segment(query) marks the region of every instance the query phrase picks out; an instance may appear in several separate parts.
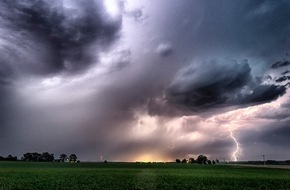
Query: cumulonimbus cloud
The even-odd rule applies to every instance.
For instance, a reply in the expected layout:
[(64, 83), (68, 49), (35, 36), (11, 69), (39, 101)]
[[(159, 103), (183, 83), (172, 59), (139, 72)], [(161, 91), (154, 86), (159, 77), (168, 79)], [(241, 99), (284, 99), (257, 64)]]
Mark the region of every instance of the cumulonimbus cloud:
[(284, 86), (271, 84), (253, 84), (253, 78), (251, 74), (251, 69), (246, 59), (239, 64), (235, 61), (224, 64), (215, 60), (201, 64), (191, 65), (181, 70), (175, 78), (168, 89), (169, 101), (174, 104), (180, 104), (191, 108), (196, 111), (202, 111), (217, 107), (223, 107), (237, 105), (243, 106), (245, 104), (259, 104), (272, 101), (286, 93), (286, 87)]
[[(104, 9), (102, 1), (96, 1), (92, 0), (86, 1), (46, 1), (42, 0), (38, 1), (35, 0), (31, 1), (26, 0), (22, 1), (16, 0), (4, 1), (0, 2), (1, 8), (1, 15), (0, 25), (2, 29), (0, 33), (1, 43), (0, 48), (6, 51), (1, 51), (1, 63), (8, 69), (14, 70), (23, 68), (19, 73), (25, 72), (37, 74), (53, 74), (57, 72), (78, 72), (86, 68), (91, 64), (97, 62), (96, 57), (98, 51), (112, 42), (114, 42), (120, 29), (122, 20), (121, 17), (109, 20)], [(10, 59), (11, 55), (15, 59)]]

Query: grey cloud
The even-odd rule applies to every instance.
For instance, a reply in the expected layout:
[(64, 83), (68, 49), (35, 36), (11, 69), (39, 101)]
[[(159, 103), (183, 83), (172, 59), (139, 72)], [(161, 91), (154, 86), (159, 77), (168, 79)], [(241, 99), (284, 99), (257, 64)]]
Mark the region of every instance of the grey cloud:
[(266, 110), (262, 113), (261, 113), (257, 116), (260, 118), (274, 120), (281, 120), (286, 119), (290, 117), (290, 109), (286, 108), (281, 108), (278, 110), (276, 110), (272, 108), (271, 110)]
[(206, 62), (202, 64), (192, 65), (184, 69), (179, 73), (170, 86), (168, 90), (170, 96), (169, 99), (172, 102), (194, 107), (200, 107), (209, 108), (213, 106), (221, 105), (225, 104), (232, 98), (234, 94), (237, 90), (241, 90), (244, 86), (248, 84), (251, 79), (251, 68), (246, 60), (241, 63), (233, 62), (227, 64), (223, 64), (216, 61)]
[(288, 71), (284, 71), (283, 73), (280, 74), (284, 75), (288, 73), (290, 73), (290, 71), (286, 70)]
[[(288, 99), (288, 101), (282, 104), (281, 105), (282, 108), (290, 108), (290, 100)], [(288, 97), (289, 98), (289, 97)]]
[[(44, 102), (36, 97), (43, 96), (49, 91), (53, 94), (58, 90), (50, 89), (40, 85), (44, 79), (54, 76), (61, 77), (67, 77), (67, 80), (78, 80), (86, 75), (85, 70), (93, 68), (92, 64), (99, 64), (98, 56), (102, 53), (107, 52), (111, 49), (111, 45), (119, 38), (118, 34), (121, 28), (122, 17), (110, 19), (103, 7), (102, 1), (96, 0), (81, 1), (73, 0), (69, 1), (21, 0), (0, 1), (0, 103), (1, 111), (0, 115), (1, 145), (0, 150), (6, 154), (15, 153), (19, 155), (25, 151), (49, 151), (61, 153), (72, 150), (77, 153), (84, 146), (88, 145), (90, 150), (94, 141), (83, 136), (87, 133), (79, 126), (90, 126), (90, 122), (95, 115), (87, 112), (95, 110), (86, 104), (86, 100), (78, 101), (73, 96), (79, 94), (86, 94), (93, 99), (90, 103), (94, 102), (96, 97), (84, 90), (92, 81), (78, 83), (78, 87), (74, 86), (66, 91), (70, 92), (73, 88), (75, 93), (70, 94), (67, 100), (74, 100), (68, 105), (62, 102), (66, 92), (62, 91), (65, 84), (58, 88), (63, 94), (48, 96)], [(120, 70), (129, 64), (131, 55), (130, 50), (121, 50), (113, 53), (115, 60), (110, 59), (109, 70)], [(29, 96), (23, 95), (24, 91), (29, 91)], [(73, 136), (70, 144), (66, 142)], [(101, 119), (97, 122), (102, 123)]]
[(269, 127), (265, 134), (264, 132), (260, 138), (260, 139), (265, 141), (270, 144), (278, 144), (282, 146), (284, 145), (285, 146), (290, 143), (289, 137), (290, 131), (289, 125), (289, 121), (285, 121), (287, 122), (283, 122), (280, 124), (276, 124), (276, 127)]
[(134, 18), (135, 21), (143, 21), (147, 19), (148, 17), (148, 15), (145, 15), (142, 9), (138, 8), (135, 9), (126, 11), (124, 13), (125, 16)]
[(254, 129), (241, 130), (239, 133), (239, 138), (240, 142), (242, 142), (241, 146), (243, 147), (243, 154), (247, 155), (247, 159), (259, 158), (260, 160), (262, 154), (265, 154), (267, 159), (287, 159), (288, 144), (290, 143), (289, 138), (290, 130), (289, 125), (289, 121), (270, 123), (263, 126), (258, 129)]
[[(29, 62), (26, 58), (37, 59), (41, 59), (34, 65), (30, 66), (30, 69), (37, 73), (37, 68), (46, 69), (46, 71), (41, 71), (50, 73), (62, 71), (76, 72), (82, 70), (95, 61), (93, 56), (90, 51), (91, 46), (101, 45), (103, 40), (105, 45), (115, 40), (117, 34), (121, 25), (121, 18), (112, 21), (108, 21), (107, 16), (103, 9), (102, 1), (96, 1), (92, 0), (86, 1), (68, 1), (72, 4), (67, 7), (63, 1), (46, 1), (40, 0), (26, 1), (13, 0), (11, 1), (1, 1), (1, 20), (0, 25), (6, 29), (6, 32), (2, 32), (0, 37), (4, 39), (7, 34), (13, 39), (7, 45), (11, 52), (6, 48), (9, 54), (13, 54), (17, 51), (22, 53), (17, 61)], [(28, 45), (13, 46), (21, 41)], [(22, 33), (22, 36), (16, 34), (19, 32)], [(42, 67), (41, 64), (47, 64)]]
[(264, 78), (267, 80), (272, 80), (273, 78), (269, 75)]
[(272, 69), (276, 69), (281, 67), (285, 67), (289, 65), (290, 65), (290, 62), (288, 61), (278, 61), (271, 66)]
[(275, 80), (275, 81), (281, 83), (279, 82), (283, 82), (287, 80), (290, 80), (290, 76), (285, 76), (281, 77)]
[[(262, 1), (256, 2), (250, 0), (237, 3), (226, 0), (221, 2), (195, 1), (191, 2), (192, 4), (186, 8), (182, 7), (183, 15), (190, 16), (194, 15), (194, 19), (190, 20), (191, 27), (182, 27), (180, 23), (183, 23), (181, 19), (173, 23), (176, 25), (178, 22), (178, 28), (183, 31), (182, 35), (187, 36), (182, 43), (186, 44), (190, 47), (189, 52), (197, 56), (210, 56), (211, 54), (219, 54), (223, 53), (226, 56), (246, 54), (252, 57), (257, 57), (262, 58), (267, 62), (263, 65), (256, 63), (255, 67), (264, 67), (271, 63), (269, 58), (276, 58), (281, 59), (281, 54), (285, 54), (284, 50), (289, 48), (289, 43), (285, 42), (285, 39), (289, 38), (289, 15), (290, 3), (287, 1)], [(191, 13), (193, 8), (191, 8), (196, 6), (195, 13)]]
[(115, 52), (116, 53), (111, 56), (114, 57), (114, 60), (112, 60), (112, 69), (118, 70), (122, 69), (126, 67), (130, 64), (131, 58), (131, 51), (128, 49), (122, 49), (122, 50)]
[(158, 45), (156, 51), (157, 53), (164, 57), (166, 57), (172, 54), (173, 52), (173, 47), (168, 43), (162, 43)]
[(247, 104), (257, 104), (261, 103), (270, 102), (285, 94), (286, 92), (286, 88), (285, 86), (273, 85), (261, 85), (254, 89), (252, 93), (238, 99), (239, 102), (240, 100), (240, 103)]
[(243, 106), (246, 104), (259, 104), (275, 100), (286, 93), (286, 86), (274, 85), (261, 85), (261, 82), (253, 82), (251, 74), (251, 68), (246, 60), (239, 64), (235, 62), (224, 64), (214, 61), (203, 63), (204, 64), (198, 64), (194, 67), (193, 65), (182, 70), (177, 76), (168, 89), (169, 97), (169, 101), (174, 104), (180, 104), (195, 110), (203, 111), (209, 109), (217, 107), (223, 107), (237, 105)]

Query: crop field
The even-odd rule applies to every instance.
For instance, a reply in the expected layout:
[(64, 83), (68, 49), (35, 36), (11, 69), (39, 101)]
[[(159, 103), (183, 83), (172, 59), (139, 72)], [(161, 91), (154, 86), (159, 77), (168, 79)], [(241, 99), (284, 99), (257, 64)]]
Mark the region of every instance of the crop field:
[(200, 190), (205, 189), (250, 189), (254, 190), (261, 189), (290, 189), (290, 170), (285, 169), (261, 168), (227, 165), (206, 165), (184, 164), (164, 164), (160, 163), (156, 164), (120, 163), (79, 163), (75, 164), (67, 163), (44, 163), (22, 162), (0, 162), (0, 189), (80, 189), (158, 189), (169, 189), (173, 190), (184, 189), (196, 189)]

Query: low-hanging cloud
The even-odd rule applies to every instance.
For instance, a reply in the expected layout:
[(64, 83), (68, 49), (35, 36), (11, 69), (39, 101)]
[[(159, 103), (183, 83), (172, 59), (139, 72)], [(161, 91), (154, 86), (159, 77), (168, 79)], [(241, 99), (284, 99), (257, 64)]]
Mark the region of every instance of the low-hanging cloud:
[(261, 85), (258, 83), (254, 83), (251, 73), (251, 69), (246, 59), (240, 63), (233, 61), (229, 63), (224, 63), (214, 60), (201, 64), (191, 65), (180, 71), (171, 84), (168, 90), (169, 96), (169, 101), (174, 104), (181, 104), (185, 106), (190, 107), (194, 110), (204, 111), (203, 109), (209, 109), (217, 107), (223, 107), (236, 105), (253, 104), (259, 104), (272, 101), (286, 93), (286, 87), (278, 85)]

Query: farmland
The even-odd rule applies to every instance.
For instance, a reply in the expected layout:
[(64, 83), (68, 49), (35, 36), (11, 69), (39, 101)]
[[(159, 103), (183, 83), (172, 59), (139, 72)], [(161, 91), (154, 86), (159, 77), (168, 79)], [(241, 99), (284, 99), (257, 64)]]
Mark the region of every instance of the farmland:
[(116, 163), (79, 163), (75, 164), (67, 163), (45, 163), (23, 162), (0, 162), (0, 189), (141, 189), (212, 189), (290, 189), (290, 170), (282, 169), (249, 167), (229, 165), (207, 165), (185, 164), (164, 164), (160, 163), (156, 164)]

